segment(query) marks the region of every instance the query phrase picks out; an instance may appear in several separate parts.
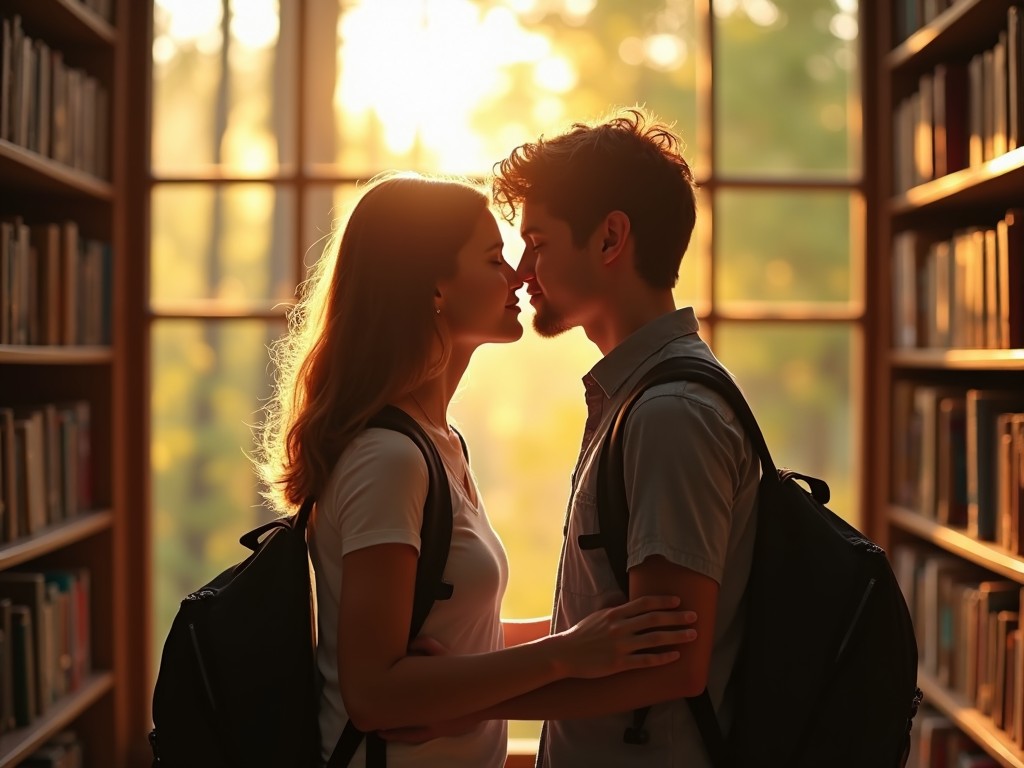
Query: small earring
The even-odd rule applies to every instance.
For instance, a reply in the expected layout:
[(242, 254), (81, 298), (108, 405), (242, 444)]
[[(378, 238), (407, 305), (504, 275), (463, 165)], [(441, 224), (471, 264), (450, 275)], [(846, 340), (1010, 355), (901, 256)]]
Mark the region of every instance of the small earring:
[(435, 315), (439, 315), (441, 314), (441, 310), (440, 308), (436, 308), (435, 311)]

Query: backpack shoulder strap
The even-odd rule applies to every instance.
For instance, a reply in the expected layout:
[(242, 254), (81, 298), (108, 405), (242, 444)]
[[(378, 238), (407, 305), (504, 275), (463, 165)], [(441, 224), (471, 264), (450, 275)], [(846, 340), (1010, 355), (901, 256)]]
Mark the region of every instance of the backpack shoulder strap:
[[(401, 409), (390, 405), (384, 407), (368, 421), (367, 427), (382, 428), (398, 432), (410, 438), (424, 456), (428, 471), (428, 490), (423, 512), (420, 553), (417, 564), (412, 617), (410, 628), (410, 641), (418, 634), (435, 601), (449, 599), (453, 593), (453, 586), (443, 579), (451, 542), (453, 523), (450, 485), (440, 456), (434, 444), (415, 420)], [(367, 741), (367, 768), (386, 768), (385, 744), (378, 736), (361, 732), (348, 720), (327, 764), (327, 768), (340, 768), (349, 764), (364, 737)], [(460, 433), (459, 437), (468, 460), (468, 450)], [(305, 517), (299, 522), (305, 525)]]
[(775, 468), (763, 436), (746, 401), (736, 385), (724, 370), (707, 360), (695, 357), (677, 357), (663, 361), (646, 373), (633, 388), (614, 418), (611, 427), (605, 434), (599, 457), (597, 483), (598, 517), (599, 533), (580, 536), (579, 546), (586, 549), (604, 547), (618, 584), (624, 593), (628, 595), (628, 579), (626, 571), (626, 545), (629, 510), (625, 486), (623, 448), (627, 418), (643, 394), (652, 387), (666, 382), (691, 381), (704, 385), (723, 396), (741, 421), (760, 458), (763, 474), (767, 476), (775, 475)]
[(450, 427), (459, 439), (461, 446), (463, 454), (468, 464), (470, 460), (469, 450), (465, 439), (460, 431), (454, 427)]
[[(757, 450), (765, 477), (775, 477), (777, 473), (761, 431), (745, 399), (735, 383), (722, 368), (703, 358), (686, 356), (668, 359), (648, 371), (633, 388), (616, 415), (603, 441), (598, 464), (597, 493), (598, 533), (580, 536), (579, 545), (583, 548), (603, 547), (620, 588), (627, 597), (629, 592), (626, 564), (627, 558), (628, 500), (625, 487), (623, 449), (626, 419), (641, 397), (649, 388), (666, 382), (691, 381), (704, 385), (724, 397), (743, 425), (745, 431)], [(686, 699), (713, 764), (718, 768), (730, 765), (725, 739), (717, 720), (709, 694), (706, 688), (700, 695)], [(634, 710), (632, 727), (626, 729), (624, 740), (628, 743), (645, 743), (648, 738), (643, 726), (650, 707)]]
[(417, 568), (412, 621), (410, 627), (410, 641), (418, 634), (435, 600), (449, 599), (454, 591), (452, 585), (444, 582), (443, 576), (448, 557), (452, 533), (452, 517), (451, 494), (447, 474), (437, 449), (425, 432), (413, 418), (397, 407), (386, 406), (367, 422), (367, 426), (393, 430), (411, 439), (424, 456), (428, 472), (428, 488), (421, 529), (421, 544)]

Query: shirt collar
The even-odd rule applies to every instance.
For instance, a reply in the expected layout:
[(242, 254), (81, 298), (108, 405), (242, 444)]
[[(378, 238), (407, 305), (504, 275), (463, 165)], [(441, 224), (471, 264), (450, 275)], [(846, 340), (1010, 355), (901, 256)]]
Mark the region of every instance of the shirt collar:
[(661, 316), (643, 326), (631, 334), (592, 367), (586, 378), (592, 378), (603, 390), (606, 397), (611, 398), (633, 373), (649, 358), (674, 339), (699, 332), (699, 324), (692, 307), (685, 307)]

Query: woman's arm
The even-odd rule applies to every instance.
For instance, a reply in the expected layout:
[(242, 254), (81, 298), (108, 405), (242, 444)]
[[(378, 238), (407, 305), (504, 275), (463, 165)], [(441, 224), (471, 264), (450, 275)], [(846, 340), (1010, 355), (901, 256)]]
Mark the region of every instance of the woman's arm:
[(694, 639), (693, 630), (679, 628), (695, 619), (691, 614), (673, 609), (679, 604), (676, 597), (649, 597), (591, 615), (570, 630), (500, 651), (470, 655), (408, 656), (407, 649), (417, 557), (414, 547), (402, 544), (380, 544), (345, 554), (338, 631), (339, 676), (342, 696), (351, 719), (361, 731), (392, 729), (460, 718), (568, 677), (596, 677), (671, 663), (679, 657), (678, 650), (637, 653), (661, 646), (676, 646)]

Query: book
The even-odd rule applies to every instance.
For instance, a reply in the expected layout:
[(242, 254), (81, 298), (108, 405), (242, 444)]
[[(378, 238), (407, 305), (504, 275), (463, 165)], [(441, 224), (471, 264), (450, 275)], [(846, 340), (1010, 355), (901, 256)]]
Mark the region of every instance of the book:
[[(985, 715), (991, 715), (995, 688), (994, 672), (995, 670), (994, 659), (990, 661), (993, 646), (991, 636), (993, 628), (992, 617), (1000, 611), (1018, 610), (1021, 598), (1019, 585), (1012, 582), (994, 581), (985, 581), (977, 586), (978, 598), (975, 611), (970, 612), (968, 616), (969, 629), (968, 654), (968, 670), (974, 669), (973, 687), (975, 706)], [(970, 636), (971, 629), (975, 632), (972, 644)], [(972, 682), (968, 680), (968, 691), (972, 686)]]
[[(945, 651), (946, 657), (951, 653), (952, 639), (952, 625), (949, 612), (944, 610), (943, 596), (940, 591), (940, 584), (945, 580), (980, 581), (978, 568), (964, 560), (943, 554), (938, 554), (927, 558), (924, 562), (919, 580), (917, 599), (921, 601), (921, 622), (917, 624), (920, 648), (920, 666), (935, 677), (940, 677), (939, 666), (940, 652)], [(949, 679), (949, 674), (942, 674), (942, 678)], [(948, 584), (945, 591), (949, 592)]]
[(1010, 209), (996, 225), (996, 271), (999, 337), (999, 347), (1005, 349), (1024, 348), (1024, 209)]
[(968, 76), (966, 63), (957, 61), (937, 63), (933, 76), (935, 121), (935, 176), (941, 177), (967, 167), (968, 161), (968, 95), (967, 88)]
[(1013, 149), (1024, 145), (1024, 27), (1021, 20), (1021, 8), (1012, 4), (1007, 11), (1007, 80), (1008, 102), (1008, 149)]
[(956, 527), (967, 527), (967, 488), (966, 425), (966, 404), (963, 396), (951, 397), (943, 397), (939, 400), (936, 433), (937, 448), (936, 491), (936, 519), (940, 524)]
[(989, 675), (993, 682), (993, 691), (991, 709), (992, 720), (996, 727), (1006, 730), (1009, 721), (1005, 719), (1006, 709), (1006, 698), (1008, 693), (1007, 682), (1012, 658), (1011, 633), (1019, 627), (1019, 612), (1003, 610), (992, 614), (990, 624)]
[(52, 688), (51, 669), (45, 661), (51, 657), (49, 650), (51, 641), (44, 634), (49, 630), (48, 609), (44, 578), (42, 574), (17, 571), (2, 571), (0, 575), (0, 597), (10, 598), (14, 604), (26, 607), (29, 612), (28, 621), (34, 644), (32, 651), (35, 669), (35, 680), (33, 686), (33, 700), (36, 705), (35, 715), (43, 715), (49, 702)]
[(15, 727), (27, 727), (38, 714), (36, 695), (38, 688), (38, 667), (35, 656), (36, 649), (31, 612), (26, 606), (16, 604), (11, 607), (12, 625), (12, 664), (13, 668), (12, 687)]
[(15, 449), (14, 422), (14, 410), (6, 407), (0, 407), (0, 484), (3, 488), (5, 513), (3, 521), (3, 528), (0, 532), (0, 539), (7, 542), (14, 541), (19, 533), (17, 522), (19, 494)]
[(996, 541), (996, 478), (995, 473), (997, 449), (996, 430), (996, 420), (1000, 414), (1024, 409), (1024, 393), (1012, 390), (989, 390), (969, 389), (966, 394), (967, 489), (968, 507), (968, 533), (975, 538), (986, 541)]
[(44, 529), (48, 523), (47, 512), (46, 459), (44, 441), (45, 437), (42, 412), (36, 410), (17, 413), (14, 422), (16, 460), (20, 463), (20, 472), (17, 483), (24, 492), (19, 502), (20, 521), (23, 525), (21, 531), (25, 535), (31, 535)]
[(966, 618), (964, 613), (963, 598), (964, 590), (974, 588), (986, 578), (980, 569), (965, 564), (963, 568), (947, 568), (938, 573), (937, 598), (937, 615), (938, 619), (936, 668), (934, 673), (939, 683), (947, 689), (956, 689), (961, 683), (963, 665), (959, 658), (963, 652), (965, 641), (963, 629)]
[(12, 681), (14, 677), (14, 671), (12, 653), (13, 632), (12, 613), (13, 602), (8, 598), (0, 598), (0, 630), (5, 638), (3, 655), (0, 659), (0, 674), (5, 683), (0, 689), (0, 733), (15, 729), (15, 720)]
[(941, 459), (940, 454), (939, 422), (940, 418), (940, 401), (949, 398), (963, 399), (963, 391), (954, 387), (918, 386), (914, 392), (914, 414), (920, 425), (920, 446), (918, 452), (920, 459), (917, 496), (917, 509), (920, 514), (933, 519), (937, 518), (937, 500), (939, 493), (939, 486), (944, 480), (939, 473)]

